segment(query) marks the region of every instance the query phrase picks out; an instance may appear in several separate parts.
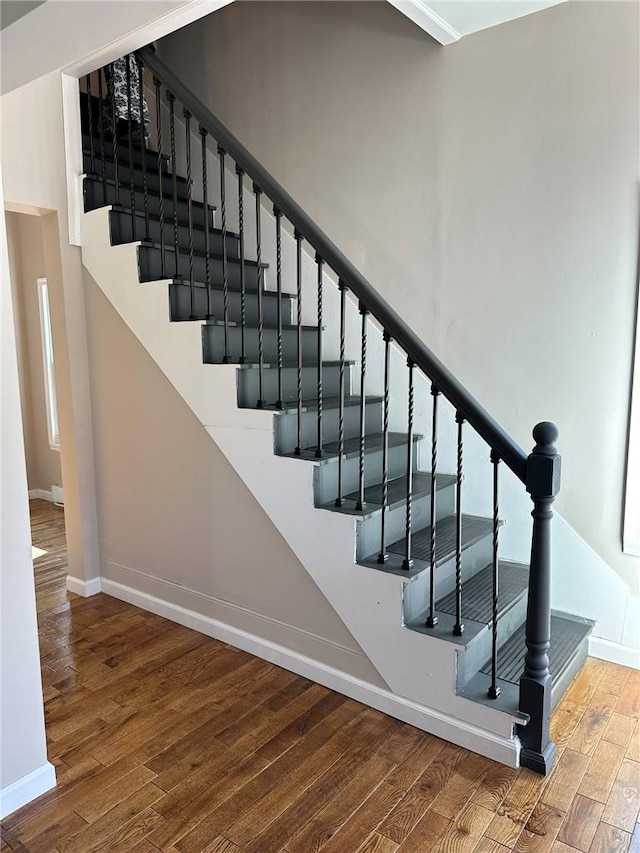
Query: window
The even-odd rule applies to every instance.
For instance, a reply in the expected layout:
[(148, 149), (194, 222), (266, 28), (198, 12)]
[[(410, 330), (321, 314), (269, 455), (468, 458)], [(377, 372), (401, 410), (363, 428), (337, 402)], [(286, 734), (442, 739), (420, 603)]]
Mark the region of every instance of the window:
[(47, 416), (48, 436), (51, 449), (59, 450), (59, 435), (54, 368), (54, 359), (51, 326), (50, 308), (47, 279), (41, 277), (37, 282), (40, 312), (44, 376)]

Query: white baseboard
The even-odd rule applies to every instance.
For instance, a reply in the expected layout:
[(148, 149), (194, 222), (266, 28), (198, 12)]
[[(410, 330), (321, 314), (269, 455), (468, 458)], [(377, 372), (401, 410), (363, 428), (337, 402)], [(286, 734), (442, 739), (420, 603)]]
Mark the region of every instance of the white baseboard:
[(28, 494), (29, 500), (36, 499), (40, 499), (48, 501), (53, 502), (52, 492), (40, 489), (29, 490)]
[(56, 786), (56, 779), (55, 768), (48, 760), (40, 767), (0, 789), (0, 820), (15, 811)]
[(619, 643), (596, 637), (591, 636), (589, 640), (589, 655), (604, 660), (624, 666), (636, 669), (640, 669), (640, 651), (636, 648)]
[(68, 575), (67, 578), (67, 590), (83, 597), (89, 597), (101, 592), (103, 582), (101, 578), (94, 578), (87, 581)]
[(219, 640), (304, 677), (429, 733), (512, 767), (519, 766), (520, 743), (518, 739), (503, 738), (469, 723), (451, 718), (439, 711), (423, 706), (275, 643), (212, 618), (106, 578), (102, 578), (102, 592)]

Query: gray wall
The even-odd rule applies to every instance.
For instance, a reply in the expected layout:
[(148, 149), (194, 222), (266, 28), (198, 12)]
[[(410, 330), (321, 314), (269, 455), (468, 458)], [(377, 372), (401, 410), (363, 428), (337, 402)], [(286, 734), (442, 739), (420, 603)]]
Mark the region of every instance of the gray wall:
[(61, 484), (61, 468), (60, 451), (51, 449), (48, 434), (41, 331), (37, 279), (47, 275), (42, 233), (42, 219), (37, 216), (7, 212), (6, 217), (10, 266), (15, 318), (18, 365), (28, 484), (30, 490), (50, 491), (52, 484)]
[(631, 2), (568, 3), (440, 47), (387, 3), (378, 2), (237, 2), (161, 41), (160, 54), (296, 198), (468, 388), (525, 448), (531, 448), (531, 428), (538, 420), (551, 419), (559, 423), (564, 485), (556, 506), (572, 527), (637, 591), (640, 560), (621, 553), (621, 523), (637, 276), (638, 229), (639, 5)]

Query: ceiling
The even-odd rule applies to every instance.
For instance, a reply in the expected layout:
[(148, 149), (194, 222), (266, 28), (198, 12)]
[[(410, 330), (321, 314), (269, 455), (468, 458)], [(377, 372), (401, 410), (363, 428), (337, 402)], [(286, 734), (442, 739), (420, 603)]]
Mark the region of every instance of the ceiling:
[(566, 1), (567, 0), (389, 0), (390, 3), (443, 45), (452, 43), (469, 34), (531, 14)]
[(3, 30), (44, 3), (46, 0), (0, 0), (0, 30)]

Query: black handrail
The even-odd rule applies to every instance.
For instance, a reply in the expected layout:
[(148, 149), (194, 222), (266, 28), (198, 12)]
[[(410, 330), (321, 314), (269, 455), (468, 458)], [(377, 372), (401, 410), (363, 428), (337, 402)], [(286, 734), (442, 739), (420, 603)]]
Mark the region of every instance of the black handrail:
[(143, 62), (181, 102), (260, 188), (331, 268), (359, 301), (376, 319), (390, 338), (400, 345), (410, 359), (433, 383), (523, 483), (526, 482), (527, 455), (522, 449), (475, 399), (409, 327), (330, 239), (286, 191), (221, 122), (177, 77), (151, 48), (143, 48), (138, 53)]

